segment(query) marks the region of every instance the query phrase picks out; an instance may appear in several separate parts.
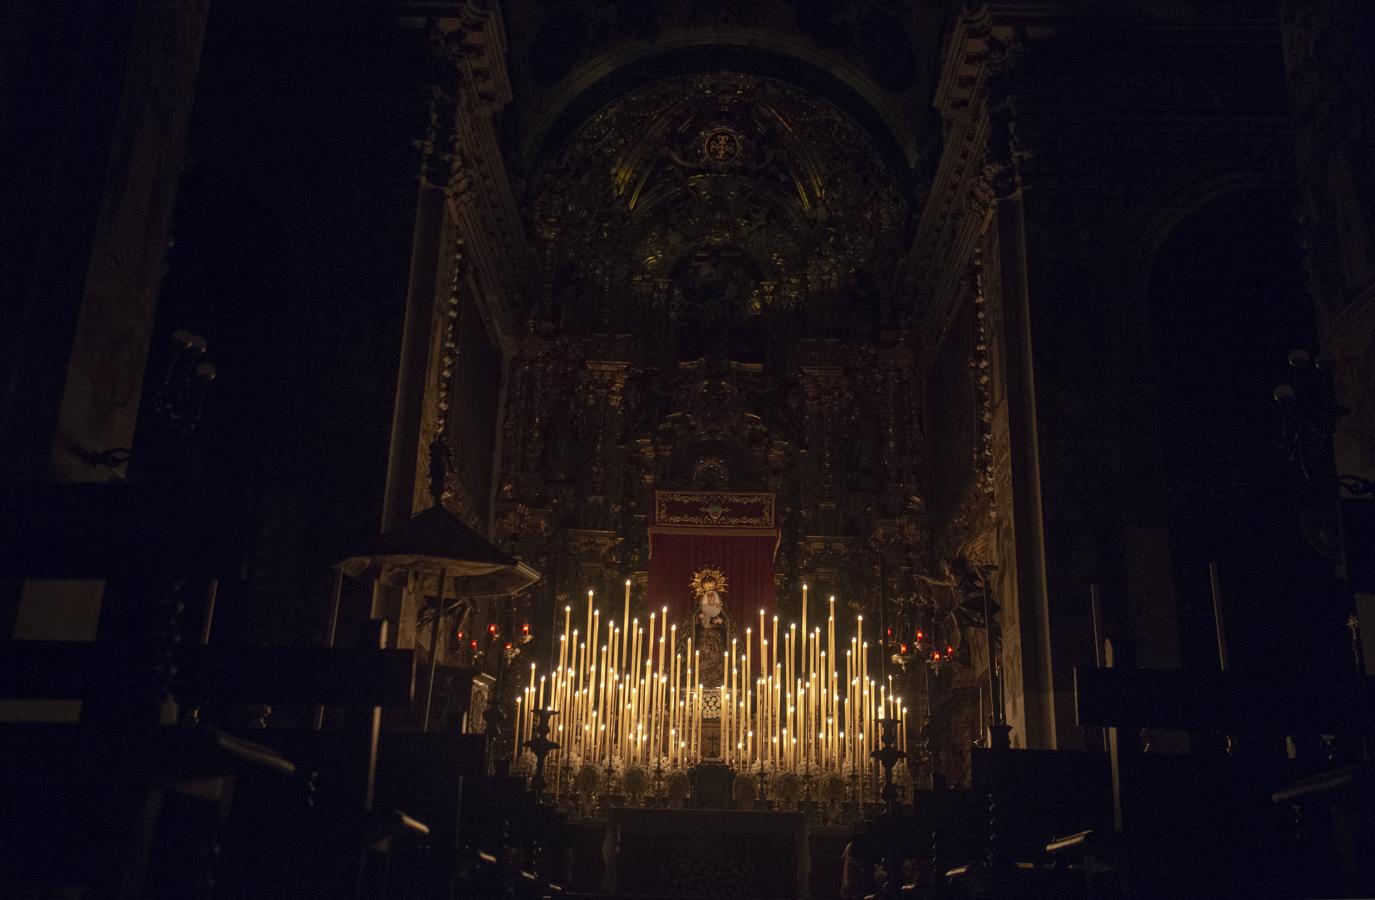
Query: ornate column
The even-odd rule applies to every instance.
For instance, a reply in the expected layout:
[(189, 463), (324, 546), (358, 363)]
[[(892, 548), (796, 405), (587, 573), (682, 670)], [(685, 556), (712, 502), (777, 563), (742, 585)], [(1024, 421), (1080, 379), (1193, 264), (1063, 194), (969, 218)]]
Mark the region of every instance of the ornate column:
[[(1051, 748), (1057, 743), (1039, 442), (1026, 239), (1026, 217), (1019, 167), (1022, 148), (1016, 143), (1007, 80), (1002, 77), (997, 94), (990, 99), (990, 85), (1013, 65), (1020, 32), (985, 7), (960, 19), (952, 36), (935, 101), (946, 121), (946, 146), (914, 244), (914, 279), (923, 308), (920, 331), (929, 355), (946, 341), (958, 316), (973, 315), (976, 320), (972, 377), (981, 403), (973, 447), (930, 448), (931, 453), (969, 453), (974, 483), (936, 539), (938, 556), (960, 554), (971, 541), (987, 547), (986, 554), (999, 568), (1003, 664), (1007, 682), (1007, 715), (1021, 746)], [(992, 508), (1000, 513), (995, 521), (984, 515)]]
[(609, 496), (619, 488), (620, 461), (614, 448), (620, 443), (623, 429), (624, 401), (628, 365), (623, 362), (589, 361), (578, 377), (578, 395), (581, 401), (578, 418), (582, 452), (582, 467), (579, 478), (583, 503), (580, 523), (587, 528), (607, 529), (613, 526)]
[[(429, 442), (420, 440), (425, 402), (427, 365), (430, 360), (434, 305), (438, 287), (439, 251), (442, 241), (447, 155), (444, 151), (446, 123), (452, 120), (453, 100), (436, 87), (431, 100), (429, 122), (418, 144), (421, 153), (412, 241), (412, 251), (396, 391), (381, 530), (386, 531), (415, 512), (417, 499), (425, 494), (424, 486), (416, 483), (419, 461)], [(441, 354), (454, 348), (440, 347)]]
[(835, 534), (839, 528), (836, 518), (836, 441), (842, 425), (841, 419), (850, 405), (846, 402), (850, 394), (844, 370), (837, 366), (811, 366), (802, 368), (801, 382), (805, 414), (806, 465), (809, 475), (803, 492), (805, 508), (810, 509), (813, 517), (808, 531), (817, 534)]

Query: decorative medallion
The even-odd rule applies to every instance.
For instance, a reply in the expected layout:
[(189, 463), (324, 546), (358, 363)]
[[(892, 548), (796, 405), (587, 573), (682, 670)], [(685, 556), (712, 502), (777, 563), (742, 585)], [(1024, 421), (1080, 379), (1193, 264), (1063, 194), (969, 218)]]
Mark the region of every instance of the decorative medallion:
[(743, 155), (744, 146), (743, 135), (730, 127), (718, 125), (710, 128), (704, 133), (702, 144), (703, 158), (709, 163), (717, 165), (729, 165), (740, 161)]

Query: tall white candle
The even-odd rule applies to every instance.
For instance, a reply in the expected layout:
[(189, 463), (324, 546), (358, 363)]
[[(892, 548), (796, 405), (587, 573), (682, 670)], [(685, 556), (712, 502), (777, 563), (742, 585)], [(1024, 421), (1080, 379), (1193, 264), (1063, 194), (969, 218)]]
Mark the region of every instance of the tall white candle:
[[(631, 589), (631, 580), (626, 578), (625, 583), (622, 625), (624, 627), (629, 621), (629, 612)], [(627, 648), (624, 644), (629, 635), (623, 634), (619, 657), (623, 666)]]

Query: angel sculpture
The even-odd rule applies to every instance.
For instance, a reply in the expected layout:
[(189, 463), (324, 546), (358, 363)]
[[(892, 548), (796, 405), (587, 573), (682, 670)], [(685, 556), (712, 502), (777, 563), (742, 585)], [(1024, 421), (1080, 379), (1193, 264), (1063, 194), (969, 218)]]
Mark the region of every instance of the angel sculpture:
[(926, 585), (932, 606), (942, 624), (946, 644), (958, 652), (963, 643), (963, 630), (969, 628), (985, 628), (985, 603), (987, 603), (988, 617), (994, 619), (992, 631), (995, 647), (998, 639), (996, 617), (1000, 607), (990, 598), (985, 598), (984, 583), (986, 575), (962, 556), (942, 559), (938, 565), (938, 577), (916, 574), (917, 580)]

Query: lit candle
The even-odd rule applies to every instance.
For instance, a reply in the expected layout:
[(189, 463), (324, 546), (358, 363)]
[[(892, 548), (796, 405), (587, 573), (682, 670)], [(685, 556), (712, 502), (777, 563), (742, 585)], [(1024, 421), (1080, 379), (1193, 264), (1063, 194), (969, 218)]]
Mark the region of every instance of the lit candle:
[(833, 594), (829, 599), (830, 612), (828, 617), (827, 628), (828, 636), (827, 651), (830, 658), (834, 662), (836, 658), (835, 649), (835, 598)]
[(825, 764), (829, 763), (833, 743), (832, 738), (833, 722), (830, 712), (832, 702), (829, 675), (827, 668), (827, 658), (823, 650), (819, 656), (820, 666), (818, 678), (820, 685), (820, 694), (818, 698), (819, 718), (823, 725), (823, 730), (821, 754), (821, 762)]
[(651, 673), (652, 671), (652, 662), (654, 657), (656, 625), (656, 613), (651, 612), (650, 616), (647, 642), (645, 646), (647, 661), (651, 662)]
[[(631, 580), (626, 578), (624, 586), (624, 599), (622, 625), (624, 626), (629, 620), (629, 612), (631, 589)], [(620, 652), (620, 657), (623, 666), (626, 655), (626, 649), (625, 642), (628, 636), (623, 634)]]
[(565, 605), (565, 619), (563, 632), (560, 636), (559, 641), (559, 664), (558, 671), (561, 672), (565, 671), (567, 664), (567, 654), (570, 649), (568, 643), (568, 636), (570, 624), (571, 606)]
[(778, 626), (779, 620), (777, 614), (773, 618), (773, 625), (771, 638), (772, 648), (771, 646), (770, 671), (777, 669), (778, 665), (777, 655), (778, 653)]
[(631, 653), (632, 658), (631, 662), (632, 664), (628, 671), (632, 679), (637, 678), (640, 671), (641, 640), (642, 630), (638, 624), (638, 619), (634, 619), (632, 625), (632, 629), (633, 633), (631, 637), (632, 648)]
[[(808, 614), (808, 584), (804, 581), (802, 585), (802, 603), (801, 626), (801, 633), (803, 637), (804, 645), (807, 640), (808, 632), (807, 628)], [(803, 665), (807, 666), (810, 660), (804, 659)]]
[(856, 622), (856, 646), (861, 650), (857, 661), (859, 668), (858, 674), (862, 683), (867, 677), (867, 653), (864, 652), (865, 645), (863, 639), (863, 616), (858, 614)]
[(670, 724), (673, 726), (676, 713), (674, 702), (676, 695), (676, 657), (677, 627), (675, 623), (670, 627), (666, 653), (665, 672), (665, 712)]
[[(768, 643), (766, 638), (765, 621), (765, 611), (761, 608), (759, 612), (760, 673), (762, 678), (767, 678), (768, 673), (767, 650)], [(767, 753), (765, 732), (761, 727), (760, 732), (760, 747), (761, 757)], [(761, 712), (765, 711), (766, 705), (761, 697), (759, 705)]]
[[(774, 730), (772, 701), (773, 695), (772, 687), (773, 681), (772, 676), (767, 667), (767, 654), (761, 654), (761, 673), (763, 677), (761, 684), (763, 695), (760, 701), (761, 713), (760, 729), (761, 752), (766, 759), (771, 759), (772, 744), (768, 741)], [(765, 641), (766, 649), (769, 644)]]
[(880, 685), (879, 690), (879, 700), (878, 705), (879, 713), (879, 717), (884, 717), (888, 708), (888, 698), (886, 692), (886, 686)]
[[(610, 709), (608, 689), (610, 685), (608, 678), (608, 647), (604, 644), (601, 649), (601, 665), (602, 669), (599, 679), (597, 708), (599, 712)], [(598, 754), (601, 754), (605, 738), (605, 729), (607, 718), (603, 711), (599, 719), (601, 729), (598, 734)]]
[[(727, 670), (729, 682), (728, 699), (731, 705), (733, 729), (723, 741), (729, 740), (729, 746), (723, 749), (731, 750), (735, 743), (735, 729), (738, 729), (738, 722), (739, 718), (737, 706), (738, 704), (736, 660), (737, 640), (733, 638), (731, 642), (731, 650), (728, 655)], [(724, 758), (730, 759), (728, 753), (723, 753)]]
[[(850, 731), (850, 697), (846, 697), (844, 725), (837, 734), (840, 742), (837, 746), (836, 759), (836, 764), (842, 771), (850, 762), (850, 746), (854, 737), (854, 732)], [(847, 733), (851, 738), (846, 738)]]
[(583, 633), (586, 636), (591, 634), (593, 610), (593, 605), (594, 591), (590, 588), (587, 592), (586, 628)]
[(619, 644), (618, 636), (619, 630), (614, 619), (608, 622), (607, 634), (609, 675), (612, 675), (619, 670), (620, 663), (618, 654)]
[(695, 657), (692, 638), (689, 633), (686, 643), (686, 650), (683, 663), (686, 670), (684, 674), (684, 687), (685, 697), (687, 701), (685, 709), (687, 716), (688, 725), (687, 746), (689, 754), (693, 753), (695, 749), (695, 725), (694, 710), (695, 698), (692, 687), (694, 683), (694, 671), (693, 664)]
[[(668, 676), (660, 671), (659, 676), (659, 738), (654, 745), (654, 756), (661, 756), (664, 752), (664, 746), (668, 741)], [(665, 639), (660, 637), (660, 643)]]
[[(658, 734), (660, 743), (656, 745), (656, 753), (662, 752), (662, 745), (667, 741), (667, 696), (668, 676), (661, 670), (657, 677), (658, 687)], [(661, 635), (661, 650), (667, 639)]]
[(796, 656), (796, 624), (794, 623), (789, 626), (787, 638), (787, 663), (785, 670), (788, 685), (792, 686), (796, 672), (795, 664)]
[[(723, 759), (726, 757), (725, 750), (725, 744), (728, 738), (729, 730), (729, 714), (727, 692), (727, 686), (723, 683), (718, 690), (720, 698), (719, 739), (718, 757)], [(728, 665), (728, 661), (723, 653), (723, 664)]]
[[(796, 699), (793, 681), (789, 679), (784, 693), (785, 727), (785, 735), (796, 735), (795, 711), (795, 703)], [(785, 764), (792, 765), (791, 753), (792, 746), (790, 741), (784, 745)]]
[(657, 671), (661, 676), (664, 674), (665, 662), (665, 638), (668, 634), (667, 611), (666, 605), (661, 612), (661, 630)]
[(764, 749), (764, 709), (768, 705), (763, 701), (767, 698), (765, 680), (760, 677), (755, 683), (755, 693), (759, 695), (755, 702), (755, 731), (759, 733), (759, 748), (760, 760), (755, 761), (762, 761)]
[[(580, 654), (579, 631), (575, 629), (572, 634), (570, 649), (569, 702), (569, 712), (572, 712), (572, 702), (576, 696), (576, 690), (581, 688), (582, 667), (581, 669)], [(575, 723), (571, 719), (568, 723), (570, 730)]]
[(593, 625), (588, 637), (588, 644), (592, 651), (591, 666), (597, 666), (597, 647), (599, 646), (600, 630), (600, 610), (594, 610), (593, 621)]
[[(676, 652), (676, 624), (672, 631), (675, 650), (672, 655), (670, 693), (670, 718), (671, 732), (675, 735), (680, 735), (682, 731), (682, 725), (680, 713), (680, 696), (679, 685), (680, 663), (680, 654)], [(676, 741), (671, 741), (670, 750), (676, 750)]]
[(524, 702), (522, 708), (524, 712), (524, 721), (518, 720), (518, 732), (516, 744), (516, 755), (520, 755), (522, 742), (530, 738), (534, 704), (536, 697), (535, 689), (536, 679), (535, 664), (532, 662), (529, 686), (524, 691)]
[(781, 761), (780, 753), (784, 749), (778, 739), (777, 731), (783, 724), (784, 706), (783, 708), (784, 695), (782, 681), (782, 666), (775, 663), (773, 677), (773, 714), (775, 721), (774, 729), (775, 735), (772, 741), (774, 748), (774, 762), (777, 766)]

